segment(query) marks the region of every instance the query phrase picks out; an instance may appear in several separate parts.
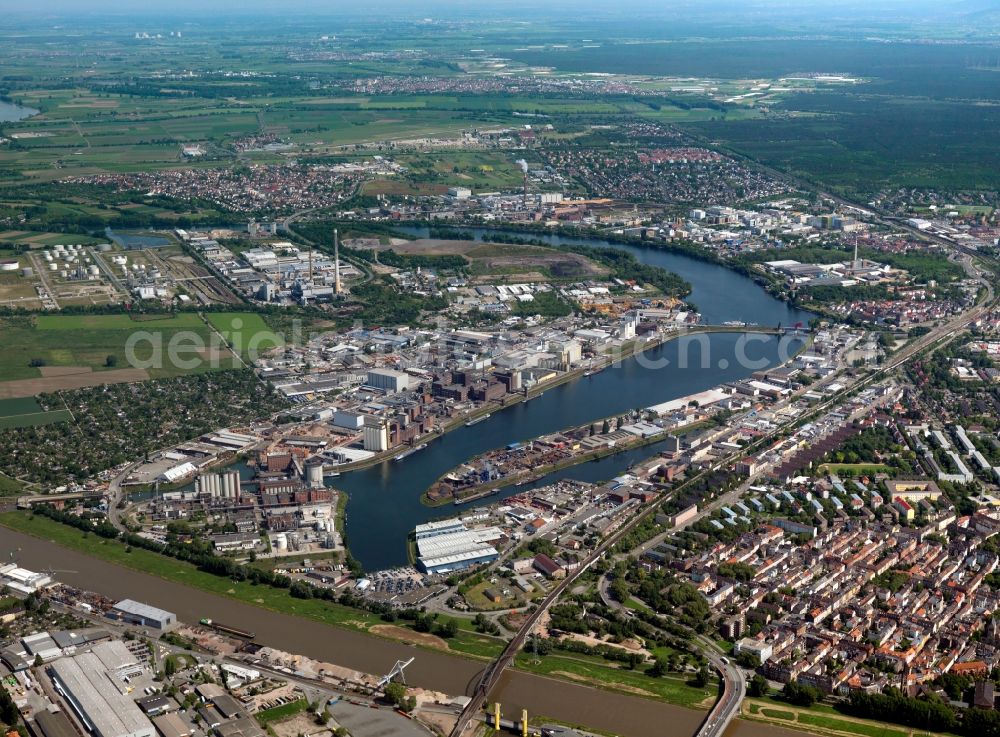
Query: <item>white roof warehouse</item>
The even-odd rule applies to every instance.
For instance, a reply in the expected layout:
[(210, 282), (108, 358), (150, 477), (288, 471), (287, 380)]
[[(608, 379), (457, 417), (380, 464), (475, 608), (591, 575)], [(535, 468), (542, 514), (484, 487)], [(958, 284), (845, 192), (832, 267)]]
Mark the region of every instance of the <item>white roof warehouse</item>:
[(55, 661), (50, 667), (53, 683), (67, 700), (83, 724), (97, 737), (155, 737), (155, 727), (123, 690), (125, 671), (141, 668), (121, 641), (113, 641), (96, 645), (92, 651)]

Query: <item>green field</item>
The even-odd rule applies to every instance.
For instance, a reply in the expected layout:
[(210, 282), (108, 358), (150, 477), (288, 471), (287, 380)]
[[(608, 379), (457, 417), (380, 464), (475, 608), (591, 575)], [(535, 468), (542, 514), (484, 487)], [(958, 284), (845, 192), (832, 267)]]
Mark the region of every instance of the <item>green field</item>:
[(269, 724), (286, 720), (291, 717), (304, 711), (308, 708), (308, 701), (304, 699), (299, 700), (261, 711), (255, 714), (256, 719), (260, 725), (265, 727)]
[(269, 327), (260, 315), (254, 313), (236, 312), (213, 312), (206, 314), (206, 320), (232, 345), (233, 349), (245, 356), (250, 351), (254, 350), (258, 352), (267, 350), (284, 344), (284, 338)]
[(72, 420), (72, 415), (67, 409), (44, 411), (33, 396), (0, 400), (0, 429), (8, 429), (41, 425)]
[(520, 669), (535, 673), (554, 676), (608, 690), (654, 698), (693, 708), (708, 708), (718, 694), (715, 683), (701, 689), (688, 685), (688, 676), (684, 674), (672, 674), (659, 678), (648, 676), (640, 669), (633, 671), (623, 667), (616, 667), (602, 658), (580, 654), (549, 654), (536, 659), (532, 654), (525, 652), (517, 657), (516, 666)]
[(23, 490), (22, 484), (16, 480), (4, 475), (0, 474), (0, 496), (15, 496), (21, 493)]
[(892, 729), (882, 725), (851, 721), (849, 720), (803, 713), (799, 713), (796, 723), (802, 725), (816, 727), (826, 730), (832, 730), (851, 733), (868, 737), (908, 737), (909, 731), (902, 729)]
[[(52, 367), (81, 367), (95, 371), (130, 368), (128, 351), (129, 341), (135, 341), (131, 352), (139, 362), (152, 361), (158, 351), (163, 358), (147, 370), (151, 377), (158, 378), (231, 367), (235, 360), (212, 329), (196, 313), (181, 313), (173, 315), (145, 315), (136, 319), (124, 314), (96, 315), (41, 315), (34, 318), (0, 318), (6, 349), (0, 356), (0, 376), (5, 380), (40, 378), (42, 373), (32, 362)], [(267, 326), (256, 313), (219, 313), (214, 322), (222, 331), (236, 320), (245, 321), (239, 335), (247, 340), (259, 332), (266, 335)], [(170, 361), (171, 340), (180, 346), (178, 362)], [(270, 339), (262, 341), (265, 347), (275, 344)]]
[[(821, 734), (838, 733), (858, 735), (862, 737), (906, 737), (911, 733), (904, 727), (888, 723), (866, 720), (843, 715), (834, 708), (826, 704), (815, 704), (810, 707), (790, 707), (784, 703), (779, 695), (773, 695), (765, 699), (755, 698), (745, 701), (747, 711), (750, 715), (773, 721), (789, 728)], [(931, 737), (940, 733), (918, 732), (913, 732), (913, 737)]]
[(879, 473), (888, 473), (893, 471), (894, 469), (884, 464), (872, 463), (828, 463), (822, 465), (817, 469), (818, 473), (825, 474), (825, 473), (834, 474), (849, 472), (855, 476), (866, 475), (873, 475)]
[(204, 328), (204, 322), (195, 313), (183, 313), (175, 315), (154, 315), (144, 316), (138, 319), (126, 314), (108, 315), (41, 315), (36, 318), (36, 325), (39, 330), (73, 331), (88, 330), (106, 331), (111, 330), (196, 329)]

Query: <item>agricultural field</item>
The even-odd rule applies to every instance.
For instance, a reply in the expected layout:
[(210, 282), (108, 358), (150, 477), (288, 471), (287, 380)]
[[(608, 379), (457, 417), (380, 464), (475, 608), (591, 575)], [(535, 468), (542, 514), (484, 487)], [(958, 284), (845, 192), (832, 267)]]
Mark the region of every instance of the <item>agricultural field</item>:
[(266, 351), (284, 344), (286, 337), (273, 330), (259, 314), (239, 312), (212, 312), (205, 315), (210, 325), (221, 334), (235, 351), (246, 357), (250, 354)]
[[(180, 313), (175, 315), (144, 315), (135, 317), (125, 314), (93, 315), (40, 315), (36, 317), (0, 318), (0, 328), (3, 332), (7, 349), (0, 356), (0, 398), (30, 396), (38, 393), (105, 383), (167, 377), (241, 365), (229, 352), (207, 323), (194, 313)], [(247, 321), (244, 334), (259, 331), (264, 324), (258, 315), (251, 313), (226, 313), (231, 321), (238, 319)], [(171, 341), (180, 347), (179, 354), (182, 360), (175, 365), (169, 358)], [(137, 362), (134, 367), (129, 361), (129, 338), (136, 342), (132, 353)], [(155, 360), (157, 347), (161, 347), (162, 360)]]
[(71, 420), (73, 416), (69, 410), (44, 410), (33, 397), (21, 397), (23, 398), (0, 399), (0, 429), (7, 429), (42, 425)]

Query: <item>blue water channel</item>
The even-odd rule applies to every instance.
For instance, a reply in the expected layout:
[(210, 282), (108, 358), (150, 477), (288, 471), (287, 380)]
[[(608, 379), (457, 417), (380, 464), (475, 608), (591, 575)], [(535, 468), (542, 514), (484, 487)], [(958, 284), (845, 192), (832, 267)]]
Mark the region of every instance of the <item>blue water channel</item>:
[[(675, 340), (646, 353), (646, 360), (629, 359), (598, 374), (555, 387), (527, 403), (516, 404), (471, 427), (462, 427), (430, 443), (428, 447), (402, 460), (386, 462), (328, 480), (330, 485), (348, 493), (346, 533), (352, 553), (370, 572), (407, 563), (406, 537), (418, 523), (468, 510), (470, 506), (426, 508), (419, 497), (438, 478), (463, 461), (491, 449), (639, 407), (646, 407), (744, 378), (762, 368), (778, 364), (789, 355), (790, 346), (774, 336), (754, 336), (748, 340), (734, 333), (718, 333)], [(697, 306), (707, 324), (717, 324), (737, 320), (767, 326), (805, 324), (813, 316), (779, 301), (747, 277), (724, 267), (677, 253), (599, 241), (546, 236), (550, 244), (568, 243), (619, 248), (631, 252), (638, 260), (679, 274), (692, 285), (691, 301)], [(660, 446), (652, 445), (560, 471), (536, 483), (540, 485), (562, 477), (597, 482), (615, 477), (637, 461), (655, 454)], [(482, 501), (485, 505), (531, 487), (521, 486)], [(411, 229), (415, 235), (426, 235), (427, 230)]]
[(40, 111), (32, 108), (26, 107), (2, 100), (0, 100), (0, 122), (15, 122), (26, 119), (38, 114)]

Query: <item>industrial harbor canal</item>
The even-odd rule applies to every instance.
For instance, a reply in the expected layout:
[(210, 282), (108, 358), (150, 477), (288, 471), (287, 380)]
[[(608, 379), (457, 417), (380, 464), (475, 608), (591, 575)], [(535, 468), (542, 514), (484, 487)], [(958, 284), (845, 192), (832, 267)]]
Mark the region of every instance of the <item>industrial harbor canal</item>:
[[(14, 549), (19, 563), (34, 570), (58, 569), (57, 578), (67, 584), (100, 593), (114, 599), (131, 598), (174, 611), (182, 621), (196, 622), (203, 617), (229, 622), (254, 632), (258, 643), (370, 673), (385, 673), (397, 659), (416, 658), (406, 672), (409, 684), (455, 694), (465, 693), (476, 681), (485, 663), (441, 652), (416, 649), (407, 645), (245, 604), (63, 548), (51, 542), (0, 527), (0, 539), (4, 553)], [(703, 716), (701, 712), (644, 698), (611, 693), (517, 671), (507, 671), (493, 697), (503, 704), (505, 712), (518, 715), (523, 707), (531, 713), (630, 737), (693, 736)], [(727, 737), (794, 737), (797, 733), (751, 723), (736, 722)]]
[[(671, 341), (646, 353), (649, 362), (630, 358), (595, 375), (554, 387), (535, 399), (494, 412), (490, 420), (452, 431), (402, 461), (389, 461), (330, 479), (327, 483), (349, 494), (345, 535), (352, 553), (369, 572), (407, 564), (406, 538), (416, 524), (470, 509), (456, 506), (426, 507), (419, 497), (435, 481), (463, 461), (484, 452), (586, 422), (685, 396), (745, 377), (764, 367), (779, 364), (790, 347), (773, 336), (749, 335), (744, 356), (756, 362), (752, 368), (741, 365), (741, 333), (714, 333)], [(693, 286), (689, 299), (701, 313), (705, 324), (718, 325), (732, 321), (755, 323), (761, 327), (789, 326), (808, 322), (813, 316), (774, 298), (748, 277), (719, 265), (669, 251), (628, 246), (601, 240), (575, 239), (551, 235), (541, 237), (546, 243), (612, 247), (630, 252), (640, 261), (679, 274)], [(626, 471), (633, 464), (658, 453), (659, 443), (562, 470), (535, 483), (541, 485), (564, 477), (593, 482), (610, 479)], [(485, 498), (483, 505), (531, 488), (523, 486), (506, 488), (499, 496)], [(413, 235), (427, 236), (426, 229), (408, 228)], [(487, 231), (462, 229), (479, 237)], [(653, 369), (649, 364), (657, 365), (667, 358), (667, 365)], [(534, 234), (511, 234), (534, 238)]]
[[(406, 563), (406, 536), (418, 522), (455, 513), (456, 507), (428, 508), (418, 500), (428, 485), (460, 461), (487, 450), (597, 418), (691, 394), (751, 374), (756, 368), (742, 367), (737, 359), (737, 334), (719, 333), (697, 337), (688, 348), (676, 340), (651, 351), (650, 358), (668, 358), (670, 365), (653, 370), (633, 358), (593, 376), (555, 387), (536, 399), (495, 413), (488, 421), (454, 431), (402, 461), (389, 462), (329, 480), (350, 494), (346, 532), (353, 552), (369, 571)], [(0, 532), (3, 550), (15, 550), (23, 566), (40, 570), (57, 567), (60, 581), (115, 598), (132, 598), (174, 611), (184, 621), (197, 622), (202, 616), (233, 623), (256, 633), (258, 643), (372, 673), (385, 673), (397, 659), (417, 658), (406, 674), (411, 684), (455, 694), (466, 693), (476, 682), (485, 664), (447, 653), (426, 650), (256, 607), (107, 562), (4, 528)], [(613, 693), (517, 671), (507, 671), (493, 695), (510, 715), (526, 707), (530, 713), (630, 737), (686, 736), (694, 734), (703, 717), (701, 712), (641, 697)], [(709, 325), (738, 320), (766, 326), (791, 325), (812, 317), (771, 297), (750, 279), (722, 267), (677, 254), (590, 241), (631, 251), (642, 262), (660, 266), (683, 276), (694, 286), (691, 298)], [(562, 471), (539, 483), (562, 477), (592, 480), (611, 478), (657, 450), (654, 445)], [(738, 720), (728, 730), (727, 737), (792, 737), (800, 733)], [(779, 361), (778, 338), (755, 336), (745, 355), (773, 365)], [(709, 348), (710, 368), (702, 368), (702, 346)], [(677, 358), (686, 351), (690, 368), (681, 368)]]

